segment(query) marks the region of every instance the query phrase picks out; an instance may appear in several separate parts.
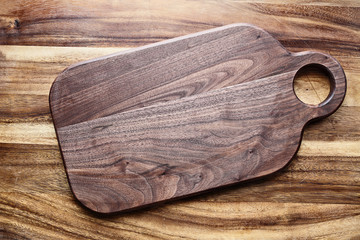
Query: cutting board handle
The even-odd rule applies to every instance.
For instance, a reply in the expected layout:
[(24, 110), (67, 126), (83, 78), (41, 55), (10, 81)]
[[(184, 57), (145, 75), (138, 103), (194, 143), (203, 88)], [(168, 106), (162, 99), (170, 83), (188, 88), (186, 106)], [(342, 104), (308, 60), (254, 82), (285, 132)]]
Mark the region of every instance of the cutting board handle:
[[(299, 98), (300, 103), (311, 109), (311, 113), (309, 116), (309, 120), (315, 120), (323, 118), (328, 116), (335, 112), (339, 108), (343, 101), (346, 93), (346, 77), (342, 67), (338, 61), (334, 58), (329, 55), (317, 52), (313, 52), (307, 51), (308, 52), (295, 53), (296, 56), (303, 61), (303, 65), (299, 68), (298, 73), (302, 69), (308, 66), (316, 66), (324, 70), (327, 74), (329, 78), (330, 84), (330, 91), (326, 99), (320, 103), (316, 105), (303, 103)], [(294, 77), (297, 75), (295, 73)]]

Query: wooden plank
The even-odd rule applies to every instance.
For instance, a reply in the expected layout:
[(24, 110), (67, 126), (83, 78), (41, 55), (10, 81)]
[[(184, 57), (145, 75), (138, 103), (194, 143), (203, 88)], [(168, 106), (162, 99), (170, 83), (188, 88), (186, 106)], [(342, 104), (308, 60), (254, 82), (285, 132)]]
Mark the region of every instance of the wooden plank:
[(36, 123), (30, 123), (26, 124), (18, 123), (11, 123), (7, 124), (0, 124), (0, 135), (2, 143), (21, 143), (30, 144), (35, 141), (38, 144), (46, 144), (44, 145), (51, 144), (56, 145), (57, 139), (56, 141), (56, 137), (52, 124)]
[[(269, 239), (284, 239), (304, 237), (326, 239), (348, 239), (358, 234), (358, 224), (360, 212), (358, 205), (336, 204), (274, 203), (261, 202), (250, 203), (207, 201), (209, 202), (179, 202), (155, 209), (125, 215), (99, 218), (91, 215), (83, 209), (79, 208), (69, 197), (61, 194), (45, 194), (39, 195), (15, 194), (1, 195), (0, 204), (2, 213), (0, 220), (5, 229), (0, 233), (6, 237), (12, 236), (17, 239), (22, 238), (82, 238), (93, 239), (97, 238), (106, 239), (122, 238), (141, 239), (208, 239), (231, 238), (253, 239), (265, 236)], [(38, 210), (34, 212), (29, 211), (29, 205)], [(66, 209), (63, 214), (59, 214), (59, 209)], [(17, 227), (12, 223), (17, 222)]]
[(56, 145), (51, 146), (42, 144), (38, 145), (34, 144), (8, 144), (0, 143), (1, 154), (0, 159), (1, 162), (0, 177), (1, 184), (0, 189), (1, 194), (16, 193), (30, 194), (47, 193), (71, 194), (67, 181), (60, 153)]
[(170, 4), (162, 0), (155, 0), (149, 1), (145, 4), (140, 0), (135, 1), (119, 2), (112, 0), (103, 0), (99, 3), (87, 2), (80, 4), (73, 0), (69, 0), (58, 2), (52, 2), (40, 0), (30, 2), (6, 3), (0, 13), (0, 44), (24, 45), (81, 46), (139, 46), (158, 41), (237, 22), (251, 23), (265, 29), (281, 41), (287, 47), (295, 46), (305, 48), (313, 48), (327, 50), (341, 50), (343, 53), (356, 50), (359, 46), (358, 40), (359, 36), (359, 3), (355, 0), (347, 2), (333, 1), (328, 2), (322, 1), (315, 3), (304, 1), (287, 1), (285, 5), (279, 1), (258, 1), (254, 2), (244, 1), (194, 1), (180, 0)]

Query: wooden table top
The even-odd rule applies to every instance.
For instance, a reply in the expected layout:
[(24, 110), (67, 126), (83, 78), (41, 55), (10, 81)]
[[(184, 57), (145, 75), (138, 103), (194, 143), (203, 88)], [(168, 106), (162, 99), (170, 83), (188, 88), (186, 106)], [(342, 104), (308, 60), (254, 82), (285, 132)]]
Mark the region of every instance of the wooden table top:
[[(360, 17), (360, 2), (355, 0), (304, 1), (300, 0), (284, 2), (276, 0), (256, 1), (193, 1), (179, 0), (170, 2), (158, 0), (142, 1), (120, 1), (108, 0), (79, 2), (74, 0), (53, 1), (36, 0), (31, 1), (3, 1), (0, 11), (0, 238), (11, 239), (200, 239), (290, 239), (298, 238), (317, 239), (360, 239)], [(96, 214), (84, 208), (73, 196), (68, 184), (50, 113), (48, 100), (51, 84), (62, 70), (73, 63), (147, 44), (236, 22), (244, 22), (256, 25), (269, 32), (289, 50), (295, 52), (310, 50), (323, 52), (336, 58), (344, 68), (348, 83), (347, 95), (340, 109), (331, 116), (306, 127), (300, 149), (288, 167), (269, 177), (149, 208), (132, 212), (107, 216)], [(311, 101), (322, 97), (323, 76), (311, 71), (300, 77), (299, 81), (304, 93), (312, 93)]]

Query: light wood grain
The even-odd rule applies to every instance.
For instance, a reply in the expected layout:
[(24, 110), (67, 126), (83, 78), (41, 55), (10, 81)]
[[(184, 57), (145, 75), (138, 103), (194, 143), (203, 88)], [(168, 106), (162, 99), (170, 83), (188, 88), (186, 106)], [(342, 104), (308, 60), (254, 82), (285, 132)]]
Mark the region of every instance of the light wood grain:
[(290, 1), (286, 2), (276, 1), (207, 1), (203, 0), (197, 1), (178, 0), (170, 4), (162, 0), (151, 0), (145, 4), (140, 0), (124, 2), (120, 4), (113, 0), (104, 0), (100, 3), (88, 1), (80, 3), (70, 0), (51, 2), (43, 0), (29, 1), (15, 1), (11, 4), (6, 4), (1, 13), (0, 44), (45, 45), (60, 46), (65, 44), (69, 46), (139, 46), (150, 43), (237, 22), (244, 22), (251, 23), (265, 29), (283, 43), (286, 47), (293, 46), (305, 48), (330, 49), (335, 51), (339, 48), (344, 52), (356, 51), (359, 43), (352, 40), (360, 38), (357, 29), (359, 22), (357, 17), (359, 4), (357, 0), (349, 1), (349, 3), (332, 0), (329, 4), (322, 1), (315, 2), (305, 1)]
[[(129, 2), (124, 5), (110, 1), (98, 1), (93, 9), (88, 2), (76, 5), (75, 1), (33, 2), (17, 1), (5, 2), (0, 9), (1, 44), (44, 45), (40, 46), (22, 46), (0, 45), (0, 51), (0, 172), (0, 238), (27, 239), (178, 239), (182, 237), (189, 239), (292, 239), (296, 238), (321, 239), (356, 239), (360, 237), (359, 227), (360, 223), (360, 155), (357, 147), (360, 143), (360, 107), (359, 22), (359, 1), (291, 1), (292, 5), (288, 6), (279, 1), (266, 1), (235, 1), (211, 2), (175, 1), (169, 8), (164, 2), (154, 1), (144, 4), (137, 2)], [(342, 107), (332, 116), (308, 126), (305, 130), (302, 144), (299, 152), (288, 168), (264, 180), (243, 184), (200, 196), (133, 213), (108, 217), (94, 215), (86, 210), (73, 198), (68, 185), (64, 168), (56, 140), (48, 105), (48, 94), (52, 82), (63, 69), (72, 63), (115, 52), (129, 46), (137, 46), (234, 22), (247, 22), (255, 24), (271, 32), (291, 51), (313, 50), (322, 51), (335, 57), (344, 68), (348, 82), (348, 92)], [(84, 20), (71, 18), (40, 20), (50, 15), (69, 16), (68, 12), (75, 7), (79, 15), (89, 16), (103, 14), (103, 19)], [(21, 12), (25, 13), (28, 23), (21, 36), (13, 30), (13, 21), (18, 18), (22, 24)], [(162, 14), (161, 23), (174, 23), (170, 29), (153, 24), (156, 19), (154, 13)], [(122, 28), (120, 21), (130, 22), (132, 28)], [(26, 126), (33, 127), (33, 135), (25, 134)], [(41, 141), (43, 129), (50, 129), (45, 138)], [(98, 48), (78, 47), (90, 45), (115, 48)], [(264, 9), (262, 13), (252, 10), (250, 6)], [(77, 46), (76, 48), (48, 47), (53, 46)], [(106, 37), (92, 36), (88, 33), (101, 35)], [(117, 40), (115, 36), (126, 36)], [(146, 16), (144, 22), (138, 22)], [(54, 26), (60, 26), (56, 32)]]

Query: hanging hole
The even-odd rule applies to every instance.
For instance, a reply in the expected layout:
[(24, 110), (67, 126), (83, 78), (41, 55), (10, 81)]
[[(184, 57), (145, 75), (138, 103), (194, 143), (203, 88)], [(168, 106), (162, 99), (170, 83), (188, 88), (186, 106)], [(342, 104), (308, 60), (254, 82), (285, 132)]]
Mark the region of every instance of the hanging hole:
[(299, 100), (306, 104), (313, 105), (317, 105), (325, 101), (325, 99), (329, 96), (331, 88), (330, 79), (330, 74), (323, 66), (315, 64), (310, 64), (312, 65), (307, 65), (303, 67), (297, 72), (295, 76), (293, 85), (294, 91), (296, 95)]

